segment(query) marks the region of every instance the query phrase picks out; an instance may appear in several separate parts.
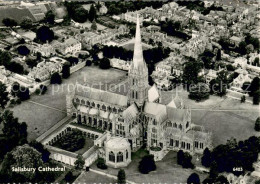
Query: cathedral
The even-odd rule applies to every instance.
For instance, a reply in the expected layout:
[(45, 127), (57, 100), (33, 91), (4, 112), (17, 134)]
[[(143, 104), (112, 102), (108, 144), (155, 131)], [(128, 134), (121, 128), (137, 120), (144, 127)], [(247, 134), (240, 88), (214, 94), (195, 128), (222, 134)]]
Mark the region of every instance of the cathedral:
[(152, 154), (154, 150), (160, 151), (165, 153), (170, 150), (182, 150), (192, 153), (202, 153), (206, 147), (211, 148), (211, 133), (206, 132), (203, 127), (192, 123), (191, 115), (191, 111), (183, 102), (181, 98), (176, 95), (169, 104), (164, 105), (160, 103), (160, 93), (154, 84), (151, 88), (148, 83), (148, 69), (143, 57), (140, 26), (138, 16), (137, 18), (135, 40), (133, 60), (128, 72), (128, 93), (126, 96), (85, 86), (77, 83), (75, 90), (66, 96), (67, 110), (68, 115), (72, 115), (77, 118), (78, 123), (91, 127), (92, 130), (107, 132), (106, 140), (102, 143), (103, 155), (106, 161), (107, 165), (114, 167), (123, 167), (128, 165), (131, 161), (131, 153), (139, 149), (140, 147), (145, 146)]

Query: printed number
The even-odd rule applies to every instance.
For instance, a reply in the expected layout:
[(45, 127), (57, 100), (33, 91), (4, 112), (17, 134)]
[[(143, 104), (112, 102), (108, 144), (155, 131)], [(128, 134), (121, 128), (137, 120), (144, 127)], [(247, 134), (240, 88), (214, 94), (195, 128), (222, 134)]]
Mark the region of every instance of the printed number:
[(243, 168), (241, 167), (235, 167), (234, 166), (233, 171), (243, 171)]

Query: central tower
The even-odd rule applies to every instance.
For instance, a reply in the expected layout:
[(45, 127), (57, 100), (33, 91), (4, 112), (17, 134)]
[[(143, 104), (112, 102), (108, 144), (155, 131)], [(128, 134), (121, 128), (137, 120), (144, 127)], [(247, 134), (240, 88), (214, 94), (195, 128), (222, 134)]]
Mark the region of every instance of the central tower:
[(135, 102), (140, 108), (148, 98), (148, 90), (149, 86), (148, 81), (148, 69), (143, 57), (142, 43), (141, 38), (140, 26), (139, 19), (139, 15), (137, 14), (136, 30), (134, 50), (133, 61), (129, 69), (128, 76), (129, 88), (130, 88), (128, 92), (128, 98), (129, 104), (131, 104)]

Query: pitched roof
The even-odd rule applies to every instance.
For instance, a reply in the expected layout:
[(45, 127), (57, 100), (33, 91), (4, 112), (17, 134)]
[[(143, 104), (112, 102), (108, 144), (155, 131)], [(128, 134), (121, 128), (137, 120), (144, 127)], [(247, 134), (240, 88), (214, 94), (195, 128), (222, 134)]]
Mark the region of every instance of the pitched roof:
[(113, 105), (122, 106), (126, 107), (127, 105), (127, 97), (119, 94), (113, 93), (108, 91), (104, 91), (99, 89), (92, 88), (87, 86), (80, 85), (82, 84), (77, 84), (75, 90), (75, 95), (76, 95), (87, 98), (103, 102)]
[(122, 116), (123, 114), (124, 121), (125, 119), (127, 123), (133, 121), (131, 120), (135, 119), (138, 114), (139, 111), (138, 110), (136, 105), (135, 104), (134, 102), (132, 105), (127, 108), (127, 109), (123, 111)]
[(154, 84), (148, 91), (148, 100), (149, 102), (153, 102), (159, 98), (160, 96), (160, 95), (156, 86)]

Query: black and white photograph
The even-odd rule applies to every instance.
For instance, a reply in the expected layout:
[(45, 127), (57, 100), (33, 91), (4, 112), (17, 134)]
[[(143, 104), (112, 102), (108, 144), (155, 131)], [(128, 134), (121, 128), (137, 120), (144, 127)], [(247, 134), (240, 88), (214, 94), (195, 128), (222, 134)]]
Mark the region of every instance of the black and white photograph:
[(0, 0), (0, 183), (75, 184), (260, 184), (260, 32), (260, 0), (93, 0), (59, 0), (55, 1), (35, 0)]

